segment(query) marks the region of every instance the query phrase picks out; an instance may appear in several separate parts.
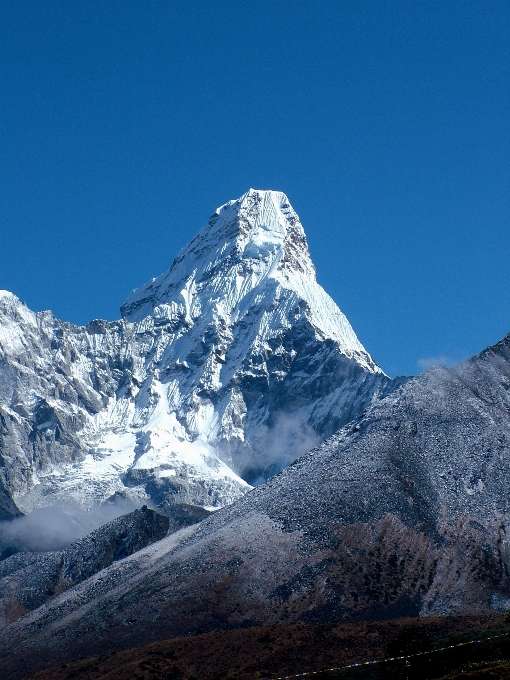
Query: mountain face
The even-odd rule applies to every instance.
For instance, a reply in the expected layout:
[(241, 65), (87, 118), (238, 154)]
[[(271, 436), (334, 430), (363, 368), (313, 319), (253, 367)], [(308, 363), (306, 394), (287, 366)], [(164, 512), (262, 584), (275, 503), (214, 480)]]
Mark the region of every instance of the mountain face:
[(388, 379), (360, 344), (344, 315), (317, 283), (302, 224), (283, 193), (252, 190), (219, 208), (195, 238), (178, 255), (167, 272), (131, 293), (121, 309), (123, 319), (113, 322), (95, 320), (82, 328), (56, 319), (50, 312), (33, 313), (11, 293), (0, 292), (0, 517), (9, 518), (41, 506), (72, 500), (87, 508), (116, 496), (131, 499), (136, 506), (148, 501), (165, 512), (177, 502), (213, 509), (229, 504), (337, 430), (398, 384)]
[[(26, 613), (38, 607), (52, 597), (83, 581), (108, 566), (165, 537), (171, 527), (171, 519), (144, 506), (104, 525), (87, 536), (61, 551), (39, 552), (20, 552), (0, 562), (0, 628)], [(198, 520), (188, 516), (186, 522), (181, 522), (179, 528), (194, 523)]]
[(7, 627), (0, 637), (0, 652), (7, 679), (21, 676), (27, 670), (78, 656), (128, 647), (157, 639), (203, 631), (283, 621), (315, 622), (502, 611), (510, 609), (510, 357), (510, 336), (458, 367), (449, 370), (438, 367), (412, 379), (368, 409), (364, 414), (262, 485), (250, 491), (236, 503), (110, 567)]

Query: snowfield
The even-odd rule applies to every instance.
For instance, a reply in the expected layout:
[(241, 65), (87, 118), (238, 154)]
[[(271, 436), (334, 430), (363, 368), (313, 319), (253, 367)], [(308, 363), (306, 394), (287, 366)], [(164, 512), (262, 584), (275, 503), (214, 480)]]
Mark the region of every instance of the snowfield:
[(33, 313), (10, 292), (0, 294), (0, 415), (3, 425), (0, 452), (6, 464), (0, 470), (0, 503), (5, 516), (72, 499), (86, 508), (118, 496), (138, 505), (148, 502), (164, 511), (178, 501), (215, 509), (233, 502), (251, 488), (284, 467), (357, 415), (393, 385), (362, 346), (344, 315), (316, 280), (303, 227), (284, 193), (252, 190), (219, 208), (195, 238), (179, 253), (168, 271), (132, 292), (121, 308), (123, 319), (113, 322), (97, 320), (82, 328), (58, 320), (49, 312)]

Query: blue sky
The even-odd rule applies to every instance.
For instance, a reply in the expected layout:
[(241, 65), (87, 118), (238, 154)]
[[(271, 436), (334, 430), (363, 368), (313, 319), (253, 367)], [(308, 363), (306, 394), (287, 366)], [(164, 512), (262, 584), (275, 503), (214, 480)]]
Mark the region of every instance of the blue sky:
[(101, 1), (0, 1), (0, 287), (13, 291), (34, 310), (51, 309), (58, 317), (80, 324), (97, 317), (115, 319), (130, 290), (167, 269), (178, 250), (190, 240), (217, 206), (253, 188), (284, 190), (301, 217), (321, 283), (347, 315), (364, 346), (389, 375), (417, 373), (436, 359), (452, 363), (477, 352), (510, 332), (510, 39), (510, 4), (506, 1), (293, 0)]

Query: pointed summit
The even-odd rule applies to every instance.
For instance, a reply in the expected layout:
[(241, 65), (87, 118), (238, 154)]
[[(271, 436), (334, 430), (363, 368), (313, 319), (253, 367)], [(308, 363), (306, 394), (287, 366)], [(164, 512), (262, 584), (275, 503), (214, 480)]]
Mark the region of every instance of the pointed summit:
[(305, 233), (298, 216), (284, 193), (271, 190), (259, 190), (251, 189), (240, 198), (221, 206), (211, 218), (208, 225), (213, 226), (219, 222), (234, 221), (239, 229), (237, 240), (243, 259), (260, 259), (266, 257), (269, 252), (274, 252), (274, 263), (279, 271), (294, 270), (315, 278), (315, 268), (311, 260)]
[(335, 303), (316, 282), (316, 271), (311, 259), (303, 226), (285, 194), (277, 191), (251, 189), (238, 199), (230, 201), (217, 209), (208, 222), (188, 245), (181, 250), (168, 271), (132, 292), (120, 309), (123, 317), (135, 323), (152, 314), (167, 315), (169, 305), (191, 324), (203, 314), (203, 310), (215, 310), (228, 324), (245, 314), (249, 305), (252, 315), (258, 316), (259, 312), (253, 306), (263, 309), (261, 302), (265, 299), (271, 315), (279, 317), (278, 327), (289, 311), (284, 308), (277, 311), (273, 306), (286, 290), (287, 304), (296, 305), (308, 318), (321, 338), (334, 340), (345, 355), (353, 358), (371, 372), (381, 372), (359, 341), (348, 321)]
[(20, 467), (10, 471), (22, 511), (47, 502), (73, 498), (87, 508), (116, 494), (154, 503), (165, 511), (178, 501), (215, 509), (236, 500), (252, 485), (263, 481), (355, 417), (383, 393), (392, 388), (392, 382), (372, 360), (341, 310), (317, 282), (301, 221), (283, 192), (252, 190), (218, 208), (196, 237), (179, 253), (168, 271), (132, 292), (122, 307), (123, 320), (116, 322), (93, 322), (82, 328), (63, 323), (48, 313), (34, 315), (28, 310), (9, 314), (2, 344), (12, 378), (0, 385), (0, 409), (4, 403), (13, 430), (0, 446), (0, 450), (17, 451)]
[(221, 270), (222, 275), (249, 276), (252, 280), (252, 288), (267, 277), (289, 280), (296, 274), (315, 280), (315, 268), (311, 260), (305, 233), (298, 216), (284, 193), (276, 191), (251, 189), (242, 196), (219, 207), (192, 241), (180, 251), (169, 270), (131, 293), (121, 309), (123, 316), (132, 321), (136, 321), (151, 313), (155, 307), (167, 301), (179, 283), (192, 277), (197, 282), (203, 282)]

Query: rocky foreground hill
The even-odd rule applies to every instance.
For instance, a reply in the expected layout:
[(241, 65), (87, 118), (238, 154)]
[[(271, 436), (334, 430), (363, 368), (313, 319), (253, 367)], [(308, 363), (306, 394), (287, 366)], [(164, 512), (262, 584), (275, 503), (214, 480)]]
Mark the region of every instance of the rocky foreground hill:
[(146, 643), (152, 640), (213, 630), (283, 622), (323, 622), (504, 611), (510, 607), (510, 461), (510, 340), (510, 336), (454, 369), (435, 368), (413, 379), (367, 409), (365, 413), (264, 484), (250, 491), (239, 501), (109, 567), (5, 628), (0, 636), (1, 663), (7, 678), (18, 678), (26, 671), (72, 658)]
[[(446, 674), (451, 679), (456, 670), (463, 671), (457, 678), (477, 680), (509, 680), (510, 666), (499, 664), (495, 674), (467, 675), (466, 669), (493, 666), (499, 660), (507, 659), (510, 646), (508, 639), (509, 626), (503, 614), (488, 616), (426, 617), (379, 621), (321, 624), (278, 624), (209, 633), (154, 642), (144, 646), (58, 665), (29, 676), (31, 680), (69, 680), (73, 678), (106, 678), (110, 680), (125, 680), (132, 677), (154, 680), (172, 680), (234, 678), (238, 680), (260, 680), (264, 678), (311, 677), (327, 680), (421, 680), (443, 679)], [(483, 637), (500, 636), (484, 644), (459, 646), (449, 650), (409, 659), (407, 668), (404, 660), (373, 665), (368, 662), (386, 657), (389, 651), (400, 656), (397, 652), (435, 649)], [(359, 663), (363, 666), (337, 673), (323, 670)]]
[(0, 628), (10, 623), (29, 611), (37, 608), (56, 595), (85, 580), (110, 565), (129, 556), (147, 546), (182, 528), (196, 523), (209, 513), (203, 509), (184, 505), (176, 505), (171, 517), (155, 512), (145, 506), (105, 524), (88, 535), (62, 550), (42, 551), (20, 551), (0, 561)]

